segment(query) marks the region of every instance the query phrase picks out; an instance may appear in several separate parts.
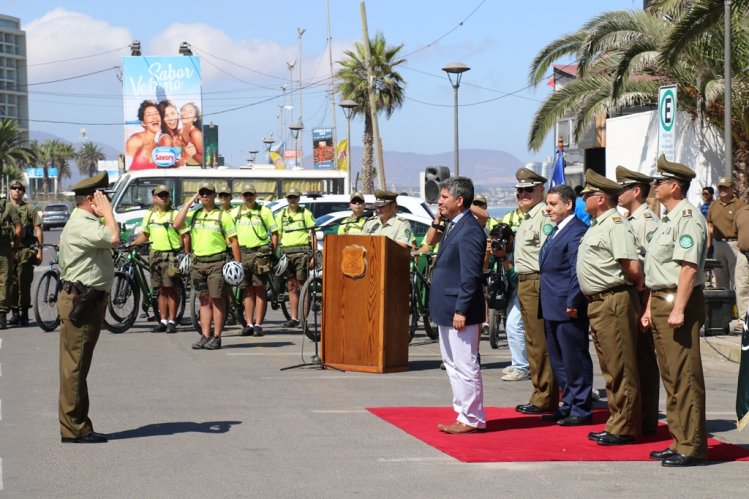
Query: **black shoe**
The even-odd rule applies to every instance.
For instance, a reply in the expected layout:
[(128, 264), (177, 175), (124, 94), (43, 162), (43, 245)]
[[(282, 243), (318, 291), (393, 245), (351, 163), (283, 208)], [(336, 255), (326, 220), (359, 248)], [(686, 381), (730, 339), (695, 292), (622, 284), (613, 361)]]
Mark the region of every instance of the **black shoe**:
[(516, 406), (516, 411), (525, 414), (543, 414), (548, 413), (553, 411), (546, 409), (536, 406), (532, 404), (521, 404)]
[(557, 412), (550, 414), (545, 414), (540, 417), (541, 421), (554, 422), (558, 421), (568, 416), (558, 411)]
[(20, 320), (19, 313), (18, 315), (18, 310), (12, 308), (10, 317), (7, 321), (7, 325), (11, 325), (14, 326), (19, 324)]
[(252, 326), (248, 324), (244, 326), (240, 334), (242, 335), (240, 336), (251, 336), (253, 333), (253, 326)]
[(0, 315), (0, 329), (7, 329), (7, 321), (6, 312), (1, 312)]
[(641, 435), (646, 436), (650, 436), (655, 435), (658, 433), (658, 429), (656, 428), (654, 429), (644, 429), (641, 431)]
[(654, 460), (663, 460), (673, 456), (677, 454), (675, 451), (669, 448), (667, 448), (661, 451), (652, 451), (649, 455), (650, 458)]
[(29, 322), (28, 309), (21, 311), (19, 321), (19, 325), (24, 326), (24, 327), (29, 325)]
[(598, 439), (598, 444), (604, 446), (613, 446), (630, 444), (634, 443), (636, 439), (634, 436), (626, 435), (616, 435), (611, 433), (607, 433)]
[(195, 343), (192, 346), (193, 349), (204, 349), (209, 340), (210, 339), (206, 337), (202, 335), (201, 335), (199, 340)]
[(596, 442), (602, 437), (609, 434), (608, 433), (607, 431), (602, 431), (600, 432), (592, 432), (588, 433), (588, 439)]
[(291, 319), (281, 325), (284, 327), (287, 328), (295, 328), (299, 326), (299, 321), (296, 319)]
[(578, 426), (590, 424), (592, 423), (592, 417), (583, 418), (576, 416), (569, 416), (559, 420), (558, 419), (557, 424), (561, 426)]
[(213, 336), (205, 345), (204, 348), (208, 350), (216, 350), (221, 349), (221, 338), (217, 336)]
[(151, 332), (155, 333), (159, 333), (167, 331), (167, 325), (161, 322), (158, 323), (158, 324), (151, 329)]
[(662, 460), (661, 465), (665, 467), (682, 467), (695, 466), (701, 464), (702, 460), (683, 455), (684, 454), (674, 453), (673, 455)]
[(61, 443), (105, 443), (109, 440), (106, 435), (94, 432), (93, 432), (81, 437), (70, 438), (72, 437), (61, 437)]
[(177, 332), (177, 327), (175, 322), (168, 322), (167, 326), (166, 327), (166, 332), (172, 334)]
[(254, 334), (252, 335), (256, 337), (260, 337), (264, 336), (263, 330), (262, 326), (258, 325), (255, 325), (253, 328)]

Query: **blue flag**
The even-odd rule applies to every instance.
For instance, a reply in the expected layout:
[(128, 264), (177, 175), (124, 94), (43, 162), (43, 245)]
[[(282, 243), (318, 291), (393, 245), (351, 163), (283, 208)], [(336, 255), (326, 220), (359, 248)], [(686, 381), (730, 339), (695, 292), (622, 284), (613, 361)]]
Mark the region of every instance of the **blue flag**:
[(554, 187), (555, 185), (564, 184), (565, 182), (564, 168), (566, 164), (564, 149), (563, 151), (558, 148), (554, 150), (555, 152), (554, 170), (550, 182), (550, 187)]

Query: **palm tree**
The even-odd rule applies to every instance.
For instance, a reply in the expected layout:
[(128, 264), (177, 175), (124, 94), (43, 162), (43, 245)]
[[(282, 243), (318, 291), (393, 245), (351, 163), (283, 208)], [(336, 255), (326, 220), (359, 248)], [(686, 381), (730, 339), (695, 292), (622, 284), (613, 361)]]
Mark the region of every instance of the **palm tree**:
[(72, 144), (61, 142), (57, 148), (55, 153), (58, 168), (57, 173), (57, 181), (55, 187), (55, 195), (57, 195), (63, 178), (70, 178), (72, 174), (70, 167), (69, 160), (75, 156), (75, 150)]
[(5, 118), (0, 121), (0, 170), (4, 175), (7, 167), (12, 168), (13, 177), (17, 177), (20, 169), (27, 165), (34, 164), (36, 160), (36, 156), (34, 151), (29, 144), (25, 141), (23, 133), (15, 120)]
[(78, 171), (82, 174), (89, 177), (94, 176), (97, 172), (98, 166), (98, 162), (106, 159), (105, 155), (100, 147), (90, 142), (86, 142), (78, 151), (75, 156), (75, 159), (77, 163)]
[[(362, 192), (372, 194), (374, 187), (374, 175), (373, 157), (374, 147), (373, 124), (371, 119), (367, 67), (365, 63), (365, 46), (361, 43), (357, 43), (354, 50), (348, 50), (344, 52), (347, 58), (338, 62), (342, 68), (335, 74), (339, 81), (336, 90), (342, 94), (343, 99), (351, 99), (359, 105), (353, 111), (353, 116), (364, 115), (363, 154), (362, 163)], [(405, 81), (396, 70), (397, 66), (405, 62), (405, 59), (398, 58), (398, 54), (403, 46), (387, 46), (383, 33), (377, 33), (375, 38), (369, 40), (371, 57), (370, 61), (374, 78), (375, 108), (376, 113), (384, 113), (388, 119), (394, 112), (403, 105)]]
[(56, 139), (47, 140), (39, 146), (40, 154), (40, 160), (43, 170), (43, 190), (45, 198), (47, 198), (49, 193), (49, 169), (55, 167), (57, 158), (56, 155), (57, 151), (62, 144), (62, 142)]

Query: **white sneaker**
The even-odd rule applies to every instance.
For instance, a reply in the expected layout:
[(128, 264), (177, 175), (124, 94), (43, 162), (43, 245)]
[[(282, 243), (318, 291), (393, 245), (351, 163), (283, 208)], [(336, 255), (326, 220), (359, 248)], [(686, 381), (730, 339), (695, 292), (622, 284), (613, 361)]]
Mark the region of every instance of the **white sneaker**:
[(513, 370), (513, 371), (505, 375), (500, 378), (504, 381), (518, 381), (529, 380), (530, 378), (529, 374), (523, 371), (519, 370)]
[(503, 367), (502, 373), (504, 374), (508, 374), (515, 371), (516, 369), (511, 365), (504, 368)]

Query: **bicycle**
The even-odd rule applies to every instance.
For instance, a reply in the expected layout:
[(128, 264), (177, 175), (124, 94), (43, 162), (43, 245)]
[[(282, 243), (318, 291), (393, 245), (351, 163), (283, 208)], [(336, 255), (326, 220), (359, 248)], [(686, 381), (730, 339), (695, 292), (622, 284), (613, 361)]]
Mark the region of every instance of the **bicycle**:
[(409, 343), (411, 342), (416, 332), (419, 320), (421, 318), (426, 335), (433, 340), (438, 339), (439, 334), (437, 326), (431, 320), (429, 309), (429, 296), (431, 280), (430, 272), (431, 268), (431, 260), (434, 255), (434, 252), (422, 253), (411, 252), (412, 258), (410, 265), (410, 278), (411, 288), (409, 298)]
[(311, 270), (307, 279), (300, 289), (299, 310), (300, 325), (305, 335), (311, 340), (316, 342), (320, 340), (320, 335), (323, 304), (322, 298), (323, 284), (322, 259), (322, 253), (317, 251), (316, 263), (315, 268)]
[[(153, 310), (153, 317), (157, 322), (161, 319), (158, 307), (158, 289), (152, 288), (146, 274), (150, 268), (149, 264), (139, 250), (150, 245), (150, 241), (137, 245), (125, 246), (115, 253), (115, 266), (117, 270), (110, 295), (110, 302), (108, 306), (108, 311), (115, 320), (107, 328), (113, 333), (119, 334), (129, 329), (134, 323), (137, 318), (139, 303), (146, 316)], [(185, 283), (182, 277), (174, 277), (173, 281), (177, 290), (178, 298), (177, 315), (174, 322), (180, 324), (184, 313), (186, 301)]]
[[(235, 317), (243, 328), (248, 324), (244, 314), (243, 291), (239, 286), (229, 286), (229, 290), (225, 292), (225, 296), (226, 310), (224, 316), (224, 324), (222, 324), (222, 330), (225, 325), (229, 313), (233, 313)], [(189, 300), (190, 300), (190, 316), (193, 327), (199, 335), (202, 335), (202, 329), (200, 319), (200, 301), (198, 292), (195, 288), (191, 288)]]
[(505, 332), (505, 327), (507, 316), (508, 297), (507, 294), (507, 275), (500, 260), (496, 260), (489, 272), (487, 283), (487, 301), (489, 320), (489, 341), (492, 349), (498, 349), (501, 334)]
[(62, 283), (60, 278), (59, 257), (59, 247), (55, 244), (43, 244), (43, 248), (54, 248), (55, 253), (48, 263), (49, 269), (44, 272), (37, 283), (33, 293), (34, 299), (34, 316), (37, 324), (44, 332), (50, 332), (56, 329), (60, 323), (60, 318), (57, 306), (58, 296), (62, 288)]

